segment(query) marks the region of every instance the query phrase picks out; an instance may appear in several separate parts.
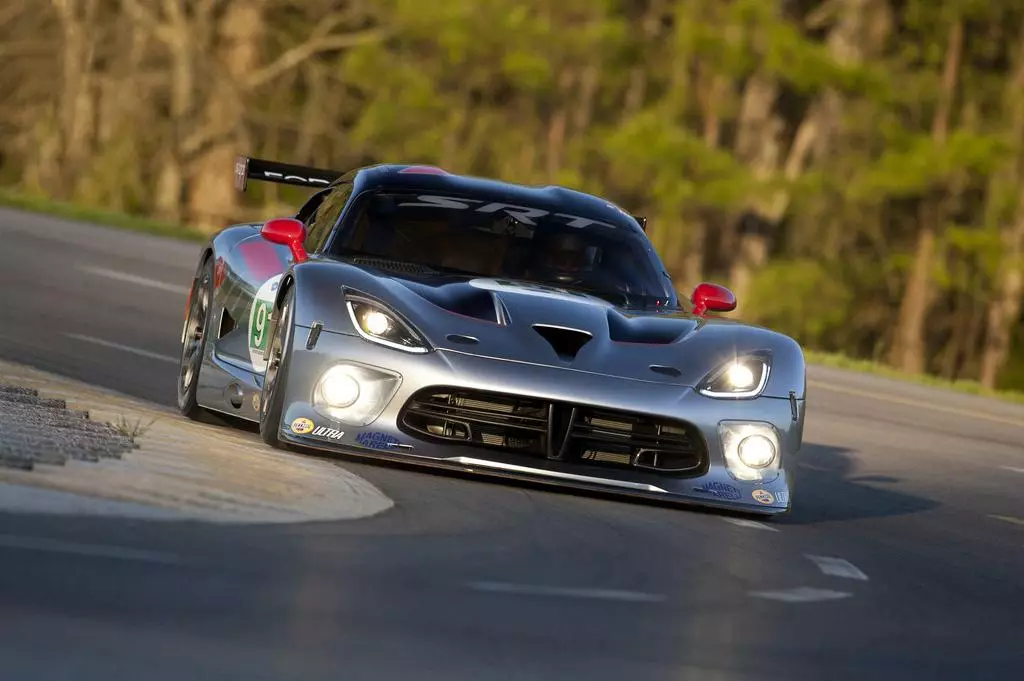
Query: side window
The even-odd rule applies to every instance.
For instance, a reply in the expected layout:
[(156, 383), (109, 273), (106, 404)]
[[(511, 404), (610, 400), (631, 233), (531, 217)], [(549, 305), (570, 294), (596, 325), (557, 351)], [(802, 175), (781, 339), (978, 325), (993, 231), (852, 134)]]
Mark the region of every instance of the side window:
[(308, 199), (299, 210), (295, 216), (295, 218), (301, 221), (308, 228), (317, 211), (327, 195), (333, 190), (326, 189), (318, 192)]
[(352, 186), (349, 182), (337, 186), (331, 190), (322, 201), (315, 214), (307, 224), (307, 236), (305, 244), (305, 248), (309, 253), (318, 252), (328, 238), (342, 211), (352, 191)]

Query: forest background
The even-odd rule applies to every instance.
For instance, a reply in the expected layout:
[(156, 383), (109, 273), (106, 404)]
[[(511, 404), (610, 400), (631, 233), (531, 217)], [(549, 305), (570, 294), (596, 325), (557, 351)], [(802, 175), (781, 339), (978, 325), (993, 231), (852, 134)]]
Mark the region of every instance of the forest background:
[(979, 381), (988, 388), (1024, 388), (1024, 3), (1020, 0), (6, 0), (0, 6), (0, 183), (5, 195), (63, 201), (210, 232), (235, 221), (285, 214), (303, 202), (305, 191), (262, 185), (241, 196), (232, 188), (236, 153), (338, 169), (380, 162), (424, 162), (451, 170), (530, 184), (558, 184), (603, 195), (649, 220), (649, 232), (682, 295), (704, 279), (732, 286), (741, 303), (735, 316), (792, 334), (808, 348), (883, 362), (900, 371)]

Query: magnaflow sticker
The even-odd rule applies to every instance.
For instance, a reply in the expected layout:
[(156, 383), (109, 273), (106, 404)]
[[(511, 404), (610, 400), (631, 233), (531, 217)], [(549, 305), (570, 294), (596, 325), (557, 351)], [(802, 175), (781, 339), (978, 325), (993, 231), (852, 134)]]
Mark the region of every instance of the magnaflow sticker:
[(277, 275), (265, 281), (258, 290), (253, 302), (249, 320), (248, 346), (250, 358), (255, 372), (261, 373), (266, 370), (267, 363), (263, 358), (263, 353), (267, 347), (272, 307), (275, 299), (282, 275)]
[(357, 435), (356, 439), (357, 443), (363, 446), (375, 449), (387, 450), (395, 447), (399, 444), (399, 440), (395, 436), (380, 432), (364, 432)]
[(710, 494), (729, 500), (739, 500), (741, 497), (741, 491), (736, 487), (727, 483), (713, 481), (705, 483), (694, 490)]

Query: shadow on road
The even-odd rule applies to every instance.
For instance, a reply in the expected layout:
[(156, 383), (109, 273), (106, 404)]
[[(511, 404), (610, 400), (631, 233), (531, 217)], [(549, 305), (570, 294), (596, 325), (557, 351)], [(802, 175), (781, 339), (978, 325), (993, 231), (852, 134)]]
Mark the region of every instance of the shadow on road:
[(856, 475), (855, 464), (849, 449), (819, 444), (805, 443), (795, 472), (794, 509), (789, 515), (778, 520), (782, 524), (811, 524), (815, 523), (889, 517), (923, 512), (938, 507), (939, 503), (933, 500), (909, 494), (898, 490), (901, 478), (879, 475)]

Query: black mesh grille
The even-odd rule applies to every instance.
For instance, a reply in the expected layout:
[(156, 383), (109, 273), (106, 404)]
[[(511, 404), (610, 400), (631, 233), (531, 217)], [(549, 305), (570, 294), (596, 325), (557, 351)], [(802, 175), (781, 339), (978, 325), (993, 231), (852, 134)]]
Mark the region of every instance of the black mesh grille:
[(693, 425), (685, 422), (622, 411), (459, 388), (431, 388), (416, 393), (405, 405), (399, 417), (400, 427), (409, 434), (429, 440), (491, 448), (547, 459), (655, 472), (680, 476), (699, 475), (706, 471), (708, 462), (705, 443)]

